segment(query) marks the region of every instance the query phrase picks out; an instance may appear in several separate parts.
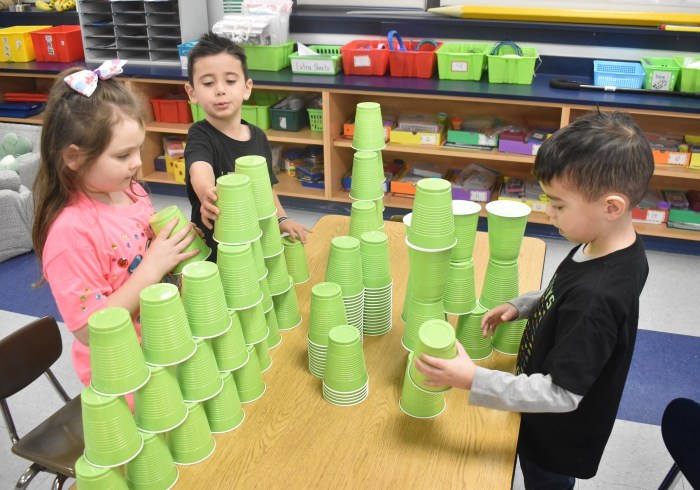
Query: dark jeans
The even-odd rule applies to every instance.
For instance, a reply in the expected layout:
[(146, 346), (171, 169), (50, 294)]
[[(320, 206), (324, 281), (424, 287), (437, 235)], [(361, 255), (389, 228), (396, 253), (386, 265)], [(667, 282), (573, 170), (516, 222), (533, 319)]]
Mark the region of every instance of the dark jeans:
[(542, 468), (530, 460), (519, 455), (520, 466), (522, 471), (526, 490), (573, 490), (576, 479), (572, 477), (551, 472)]

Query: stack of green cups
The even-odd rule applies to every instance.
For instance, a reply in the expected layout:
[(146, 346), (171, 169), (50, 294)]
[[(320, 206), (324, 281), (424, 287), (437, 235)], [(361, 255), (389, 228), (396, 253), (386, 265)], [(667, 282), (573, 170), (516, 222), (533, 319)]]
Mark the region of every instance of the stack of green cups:
[(412, 292), (412, 280), (411, 275), (409, 270), (407, 279), (403, 305), (401, 316), (401, 320), (405, 323), (407, 322), (409, 307), (413, 297)]
[(166, 432), (180, 425), (185, 419), (187, 415), (187, 410), (177, 379), (168, 367), (151, 366), (151, 379), (146, 385), (134, 393), (134, 415), (137, 426), (142, 431), (155, 433)]
[(486, 205), (488, 226), (489, 250), (490, 258), (504, 262), (516, 261), (518, 256), (531, 208), (522, 202), (507, 200), (498, 200), (490, 202)]
[(216, 442), (211, 432), (205, 411), (201, 403), (192, 402), (194, 403), (187, 403), (188, 415), (184, 423), (173, 430), (167, 433), (166, 438), (168, 446), (174, 462), (179, 465), (190, 465), (198, 463), (208, 458), (214, 451), (216, 446)]
[(260, 240), (259, 239), (254, 241), (250, 243), (252, 250), (253, 256), (258, 279), (261, 281), (267, 277), (268, 273), (263, 254), (262, 247)]
[(323, 380), (323, 395), (326, 400), (335, 405), (344, 406), (355, 405), (362, 402), (368, 395), (368, 379), (360, 334), (355, 328), (349, 325), (340, 325), (331, 329), (328, 334), (328, 346), (325, 370)]
[(456, 245), (455, 222), (453, 212), (451, 183), (447, 180), (435, 178), (427, 178), (418, 180), (412, 213), (411, 224), (408, 230), (407, 243), (418, 250), (427, 251), (449, 250)]
[(273, 362), (271, 357), (269, 353), (269, 349), (266, 342), (261, 342), (254, 345), (256, 352), (257, 356), (260, 364), (261, 372), (265, 372), (271, 368)]
[(414, 361), (414, 354), (409, 352), (399, 404), (400, 409), (409, 416), (417, 418), (432, 418), (441, 414), (444, 410), (446, 406), (445, 398), (443, 393), (429, 393), (418, 388), (411, 380), (409, 374), (409, 370)]
[(351, 211), (349, 229), (348, 235), (353, 237), (359, 239), (362, 234), (369, 231), (378, 231), (380, 225), (377, 219), (376, 204), (372, 201), (354, 201), (351, 206)]
[[(279, 330), (289, 330), (298, 327), (302, 321), (302, 317), (299, 308), (296, 292), (294, 287), (290, 287), (287, 291), (281, 294), (275, 295), (272, 297)], [(291, 281), (291, 277), (289, 275), (287, 280)]]
[(382, 184), (384, 180), (383, 167), (380, 172), (377, 171), (378, 161), (381, 162), (381, 152), (361, 151), (357, 151), (354, 156), (353, 163), (350, 197), (357, 201), (367, 201), (369, 202), (381, 199), (383, 196)]
[(75, 463), (75, 471), (77, 488), (82, 489), (99, 489), (122, 490), (127, 490), (128, 486), (122, 475), (120, 469), (115, 467), (98, 467), (94, 466), (87, 461), (84, 456), (80, 456)]
[(146, 383), (151, 375), (146, 363), (129, 313), (126, 309), (117, 307), (107, 307), (92, 314), (88, 320), (88, 329), (91, 340), (90, 347), (90, 360), (92, 376), (91, 385), (96, 392), (103, 395), (120, 395), (135, 391)]
[(416, 249), (409, 244), (408, 250), (411, 281), (411, 294), (416, 298), (425, 301), (433, 301), (442, 300), (446, 284), (447, 275), (450, 264), (450, 249), (430, 252), (423, 251)]
[(219, 371), (226, 372), (236, 370), (243, 366), (247, 362), (249, 358), (242, 327), (238, 314), (235, 310), (230, 310), (230, 315), (232, 326), (226, 333), (211, 340), (211, 344)]
[(494, 333), (493, 340), (493, 348), (502, 353), (510, 355), (517, 355), (524, 330), (526, 326), (527, 320), (523, 319), (498, 325)]
[(356, 150), (371, 152), (382, 150), (386, 145), (384, 135), (383, 121), (380, 104), (373, 102), (361, 102), (356, 105), (356, 110), (354, 122), (354, 131), (353, 135), (352, 148)]
[(261, 237), (262, 232), (259, 223), (253, 193), (253, 188), (249, 177), (241, 174), (227, 174), (217, 178), (217, 199), (216, 204), (220, 212), (215, 222), (213, 236), (216, 241), (222, 244), (236, 245), (247, 244)]
[(445, 320), (445, 314), (442, 300), (432, 300), (424, 301), (413, 296), (411, 296), (409, 300), (410, 305), (407, 309), (407, 316), (402, 339), (402, 344), (405, 349), (412, 352), (417, 348), (419, 331), (422, 325), (429, 320)]
[(263, 296), (261, 291), (252, 251), (250, 244), (238, 245), (229, 245), (219, 244), (218, 248), (217, 261), (227, 306), (230, 309), (239, 310), (249, 308), (260, 302)]
[(476, 236), (479, 214), (481, 211), (481, 205), (473, 201), (459, 200), (453, 201), (453, 210), (455, 226), (455, 235), (458, 242), (451, 252), (451, 261), (464, 261), (472, 258)]
[(222, 390), (222, 382), (219, 375), (218, 366), (212, 349), (207, 340), (197, 339), (197, 350), (192, 357), (177, 366), (177, 378), (184, 400), (188, 402), (197, 402), (206, 400), (212, 398)]
[(362, 268), (361, 245), (358, 239), (348, 236), (339, 236), (332, 239), (326, 272), (325, 281), (339, 284), (341, 288), (345, 305), (348, 323), (358, 329), (362, 339), (363, 333), (364, 291)]
[[(418, 335), (418, 341), (413, 355), (419, 358), (424, 353), (431, 356), (446, 359), (451, 359), (457, 356), (455, 329), (447, 322), (443, 320), (428, 320), (420, 327)], [(449, 390), (450, 386), (431, 386), (424, 384), (427, 378), (415, 368), (415, 364), (409, 365), (409, 379), (420, 389), (427, 392), (434, 393), (444, 392)]]
[(192, 337), (183, 303), (176, 286), (172, 284), (159, 283), (144, 288), (140, 293), (140, 319), (142, 330), (142, 347), (147, 364), (158, 366), (165, 366), (177, 364), (194, 355), (196, 349), (196, 345)]
[(519, 294), (519, 269), (517, 260), (504, 262), (489, 258), (479, 301), (480, 304), (486, 308), (490, 309), (516, 298)]
[(475, 285), (474, 266), (472, 258), (459, 261), (451, 260), (449, 264), (443, 297), (444, 309), (447, 314), (462, 315), (470, 313), (477, 307), (477, 303), (475, 291)]
[(210, 429), (212, 433), (221, 433), (230, 431), (238, 427), (243, 421), (245, 416), (243, 408), (242, 408), (233, 376), (230, 372), (220, 374), (223, 382), (223, 387), (220, 393), (203, 403)]
[(269, 333), (266, 342), (270, 350), (276, 347), (281, 343), (282, 339), (281, 335), (280, 335), (278, 323), (275, 310), (274, 309), (274, 303), (272, 306), (265, 314), (266, 322), (268, 327)]
[(81, 393), (82, 418), (85, 447), (84, 457), (91, 465), (99, 467), (112, 467), (121, 466), (136, 457), (143, 447), (143, 440), (139, 432), (126, 400), (123, 396), (104, 396), (98, 394), (88, 385)]
[(231, 320), (228, 313), (226, 299), (218, 267), (214, 262), (203, 261), (187, 265), (183, 270), (181, 291), (183, 303), (192, 335), (199, 338), (212, 338), (224, 334), (231, 326)]
[(473, 360), (478, 360), (488, 358), (492, 352), (492, 341), (490, 337), (483, 338), (481, 326), (482, 317), (488, 311), (479, 304), (471, 313), (459, 316), (456, 332), (457, 339), (462, 345)]
[(361, 252), (364, 290), (363, 311), (363, 331), (364, 335), (374, 336), (381, 335), (389, 331), (392, 326), (392, 280), (390, 266), (388, 236), (381, 231), (372, 231), (361, 234)]
[(302, 284), (309, 280), (310, 276), (304, 245), (298, 238), (293, 241), (288, 237), (284, 237), (282, 241), (284, 248), (284, 255), (289, 275), (292, 277), (294, 284)]
[(272, 216), (268, 218), (259, 219), (259, 225), (262, 231), (262, 235), (260, 241), (264, 258), (275, 256), (283, 252), (283, 246), (281, 240), (281, 232), (279, 226), (278, 220), (276, 216)]
[(259, 303), (247, 309), (238, 310), (238, 314), (242, 327), (243, 334), (246, 345), (253, 345), (264, 341), (269, 336), (269, 331), (262, 305), (263, 304)]
[(249, 361), (243, 367), (233, 372), (235, 383), (241, 403), (249, 403), (255, 401), (265, 393), (266, 387), (262, 374), (256, 351), (253, 345), (249, 345), (247, 348), (249, 356)]
[(273, 307), (273, 304), (268, 282), (266, 277), (265, 279), (260, 279), (259, 283), (262, 294), (262, 301), (263, 311), (266, 313), (270, 311)]
[(311, 295), (308, 340), (308, 364), (310, 372), (314, 375), (322, 378), (325, 371), (326, 358), (328, 343), (328, 332), (336, 326), (347, 324), (347, 318), (341, 289), (338, 284), (330, 282), (321, 282), (312, 287)]
[(178, 472), (163, 435), (143, 432), (142, 436), (144, 441), (143, 449), (136, 458), (126, 464), (126, 478), (129, 488), (138, 489), (169, 489), (175, 484), (178, 478)]
[[(165, 208), (155, 213), (149, 218), (149, 222), (153, 230), (155, 235), (158, 235), (166, 225), (175, 218), (179, 219), (172, 231), (171, 235), (176, 233), (186, 226), (190, 226), (189, 221), (179, 209), (178, 207), (173, 205)], [(212, 252), (210, 248), (193, 228), (191, 232), (194, 234), (194, 239), (181, 253), (186, 253), (195, 250), (199, 250), (198, 254), (179, 263), (171, 272), (176, 274), (181, 273), (184, 267), (188, 264), (206, 260)]]
[(269, 171), (266, 159), (264, 157), (256, 155), (249, 155), (240, 157), (235, 160), (235, 174), (247, 175), (250, 179), (258, 218), (260, 219), (275, 216), (277, 211), (274, 201)]
[(286, 259), (286, 255), (281, 252), (275, 256), (264, 258), (268, 271), (267, 281), (271, 297), (287, 292), (294, 283), (294, 281), (289, 279), (289, 270)]

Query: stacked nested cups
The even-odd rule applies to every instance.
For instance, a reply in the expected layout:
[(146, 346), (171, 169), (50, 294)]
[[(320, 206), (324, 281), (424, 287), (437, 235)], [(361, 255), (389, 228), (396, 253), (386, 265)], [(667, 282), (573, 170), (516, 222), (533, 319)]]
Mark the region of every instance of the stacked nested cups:
[(340, 325), (331, 329), (328, 333), (328, 345), (326, 363), (323, 379), (323, 395), (326, 400), (335, 405), (342, 406), (349, 406), (361, 403), (368, 396), (368, 378), (360, 334), (355, 328), (349, 325)]
[[(492, 201), (486, 205), (488, 225), (489, 251), (489, 259), (479, 302), (484, 308), (489, 309), (516, 298), (519, 294), (518, 269), (518, 257), (524, 234), (528, 216), (531, 211), (530, 207), (521, 202), (506, 200)], [(518, 322), (504, 323), (497, 326), (492, 343), (494, 349), (506, 354), (517, 354), (525, 322)]]
[(406, 240), (409, 254), (410, 290), (407, 294), (408, 304), (405, 308), (406, 323), (402, 340), (403, 346), (410, 351), (414, 351), (417, 343), (418, 329), (423, 322), (429, 319), (445, 319), (443, 299), (450, 262), (451, 251), (457, 243), (455, 232), (455, 225), (450, 182), (442, 179), (429, 178), (420, 180), (417, 184), (414, 206), (412, 212)]
[[(171, 222), (175, 217), (179, 220), (173, 229), (171, 235), (190, 225), (187, 219), (177, 206), (169, 206), (151, 216), (149, 220), (150, 225), (155, 235), (158, 235), (165, 226)], [(211, 250), (197, 232), (193, 228), (194, 239), (183, 251), (183, 253), (189, 252), (193, 250), (199, 250), (198, 254), (179, 263), (171, 272), (175, 274), (179, 274), (187, 264), (206, 260), (211, 253)]]
[(333, 282), (340, 285), (347, 316), (347, 323), (357, 328), (362, 340), (363, 336), (364, 289), (360, 240), (349, 236), (340, 236), (332, 238), (325, 278), (326, 282)]
[(312, 286), (311, 295), (309, 325), (309, 329), (307, 342), (308, 346), (308, 363), (309, 371), (315, 376), (322, 378), (325, 371), (328, 342), (328, 333), (334, 327), (347, 324), (347, 317), (340, 284), (331, 282), (322, 282)]
[(391, 274), (388, 237), (385, 233), (378, 231), (370, 231), (362, 234), (360, 242), (364, 291), (363, 318), (363, 334), (371, 336), (381, 335), (389, 331), (392, 326), (392, 287), (393, 283)]

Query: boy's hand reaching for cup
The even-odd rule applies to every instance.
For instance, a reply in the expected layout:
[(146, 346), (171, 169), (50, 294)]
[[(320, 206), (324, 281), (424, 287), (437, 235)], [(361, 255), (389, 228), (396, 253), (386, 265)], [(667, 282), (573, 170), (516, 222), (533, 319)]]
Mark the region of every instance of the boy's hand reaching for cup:
[(215, 204), (218, 198), (216, 191), (216, 187), (212, 187), (205, 190), (203, 194), (200, 198), (201, 203), (200, 210), (202, 222), (209, 230), (213, 229), (213, 223), (217, 218), (220, 213), (220, 211)]
[(279, 225), (281, 233), (287, 233), (291, 241), (295, 242), (297, 236), (303, 244), (306, 244), (307, 238), (307, 234), (313, 232), (307, 228), (303, 225), (292, 219), (286, 219)]
[(418, 371), (427, 377), (425, 384), (429, 386), (451, 386), (457, 388), (470, 389), (476, 368), (476, 366), (460, 343), (456, 341), (457, 355), (454, 359), (445, 359), (433, 357), (423, 353), (419, 358), (414, 359), (415, 366)]
[(485, 339), (488, 335), (493, 336), (496, 328), (500, 323), (509, 322), (518, 318), (518, 310), (511, 303), (504, 303), (490, 310), (483, 315), (481, 323), (481, 327), (483, 336)]

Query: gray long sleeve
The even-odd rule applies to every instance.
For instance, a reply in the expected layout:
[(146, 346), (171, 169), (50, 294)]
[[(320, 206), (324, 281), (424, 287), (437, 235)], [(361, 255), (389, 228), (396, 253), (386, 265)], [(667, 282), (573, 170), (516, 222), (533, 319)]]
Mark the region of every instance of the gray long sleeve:
[(533, 308), (544, 292), (544, 288), (540, 290), (537, 290), (526, 293), (508, 302), (514, 306), (518, 311), (518, 320), (528, 318)]

